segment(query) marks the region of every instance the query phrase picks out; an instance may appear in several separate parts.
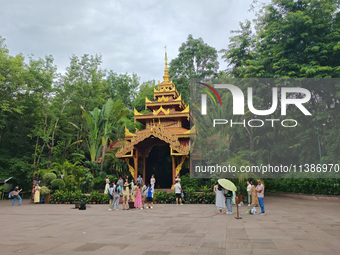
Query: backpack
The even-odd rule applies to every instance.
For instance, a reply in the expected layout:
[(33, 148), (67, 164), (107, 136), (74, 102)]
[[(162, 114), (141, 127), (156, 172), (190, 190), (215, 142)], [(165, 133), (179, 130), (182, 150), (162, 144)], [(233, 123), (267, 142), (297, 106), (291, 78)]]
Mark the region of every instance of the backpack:
[(182, 189), (182, 197), (186, 197), (187, 193), (186, 189)]
[(227, 191), (229, 192), (225, 194), (225, 197), (230, 197), (230, 199), (233, 195), (232, 191)]
[(257, 214), (257, 211), (255, 207), (252, 207), (250, 211), (250, 214), (254, 215)]
[(86, 203), (85, 202), (81, 202), (79, 209), (80, 210), (86, 210)]

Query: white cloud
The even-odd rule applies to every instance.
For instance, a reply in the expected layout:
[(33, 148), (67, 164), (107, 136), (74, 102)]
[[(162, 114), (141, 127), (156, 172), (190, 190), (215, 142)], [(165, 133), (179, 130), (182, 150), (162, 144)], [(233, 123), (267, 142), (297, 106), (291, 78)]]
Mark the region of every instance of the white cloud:
[[(103, 62), (102, 67), (118, 73), (137, 73), (143, 81), (151, 79), (161, 80), (164, 68), (164, 46), (167, 45), (169, 61), (177, 56), (180, 45), (186, 41), (188, 34), (192, 34), (196, 38), (201, 37), (207, 43), (218, 50), (227, 47), (230, 30), (238, 29), (238, 23), (247, 19), (253, 19), (255, 14), (248, 11), (251, 0), (239, 1), (235, 0), (197, 1), (192, 0), (184, 1), (177, 0), (167, 1), (146, 0), (142, 1), (129, 0), (125, 1), (101, 1), (79, 0), (67, 1), (18, 0), (14, 1), (4, 1), (0, 10), (0, 35), (6, 39), (6, 43), (12, 55), (20, 53), (42, 57), (49, 54), (53, 55), (59, 71), (63, 72), (69, 64), (69, 57), (73, 54), (80, 56), (84, 54), (102, 54)], [(226, 67), (225, 63), (220, 63), (222, 69)]]

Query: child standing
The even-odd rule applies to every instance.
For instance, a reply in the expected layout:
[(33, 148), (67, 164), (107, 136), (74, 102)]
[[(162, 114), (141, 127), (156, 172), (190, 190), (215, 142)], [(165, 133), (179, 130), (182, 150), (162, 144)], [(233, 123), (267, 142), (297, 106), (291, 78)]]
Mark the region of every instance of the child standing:
[(136, 195), (134, 203), (134, 208), (135, 206), (138, 210), (142, 208), (142, 199), (141, 190), (141, 186), (142, 185), (138, 184), (135, 189)]
[[(147, 207), (145, 208), (149, 209), (148, 208), (152, 209), (153, 207), (153, 195), (154, 191), (151, 184), (148, 185), (147, 201)], [(150, 204), (151, 202), (151, 206), (150, 208)]]

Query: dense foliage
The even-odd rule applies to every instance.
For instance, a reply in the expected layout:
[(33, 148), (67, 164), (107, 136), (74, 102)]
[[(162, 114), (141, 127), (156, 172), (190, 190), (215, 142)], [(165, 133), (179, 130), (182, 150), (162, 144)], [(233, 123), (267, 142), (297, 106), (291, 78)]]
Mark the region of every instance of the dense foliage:
[[(152, 98), (155, 81), (140, 83), (137, 75), (122, 74), (100, 69), (101, 57), (85, 55), (81, 57), (71, 56), (70, 63), (65, 74), (59, 74), (51, 56), (47, 56), (43, 59), (30, 58), (27, 63), (22, 55), (11, 56), (5, 44), (5, 40), (0, 37), (0, 179), (14, 177), (16, 182), (26, 190), (30, 189), (33, 175), (41, 179), (45, 173), (54, 172), (59, 180), (64, 174), (64, 184), (60, 181), (54, 182), (54, 187), (69, 189), (73, 186), (89, 191), (93, 188), (93, 181), (86, 171), (90, 170), (93, 176), (97, 176), (101, 172), (122, 175), (128, 173), (126, 165), (115, 158), (114, 154), (106, 151), (108, 143), (123, 137), (125, 125), (132, 132), (137, 128), (142, 129), (143, 125), (133, 122), (133, 107), (141, 111), (146, 97)], [(100, 156), (108, 154), (98, 167), (96, 162)], [(49, 186), (52, 180), (48, 180)]]

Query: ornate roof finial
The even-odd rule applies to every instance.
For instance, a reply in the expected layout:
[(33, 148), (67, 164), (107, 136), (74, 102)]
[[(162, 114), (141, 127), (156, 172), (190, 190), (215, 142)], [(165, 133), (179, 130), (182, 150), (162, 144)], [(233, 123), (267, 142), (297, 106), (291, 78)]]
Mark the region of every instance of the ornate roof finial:
[(165, 82), (169, 82), (170, 81), (170, 77), (168, 72), (167, 61), (167, 57), (166, 46), (164, 47), (165, 49), (165, 67), (163, 79)]

